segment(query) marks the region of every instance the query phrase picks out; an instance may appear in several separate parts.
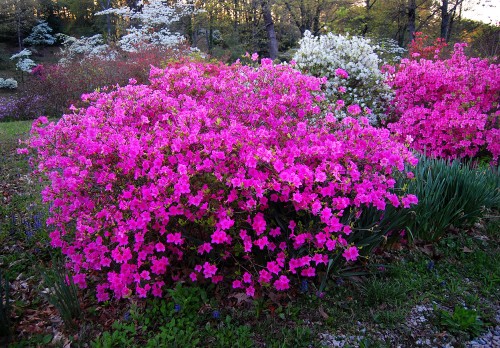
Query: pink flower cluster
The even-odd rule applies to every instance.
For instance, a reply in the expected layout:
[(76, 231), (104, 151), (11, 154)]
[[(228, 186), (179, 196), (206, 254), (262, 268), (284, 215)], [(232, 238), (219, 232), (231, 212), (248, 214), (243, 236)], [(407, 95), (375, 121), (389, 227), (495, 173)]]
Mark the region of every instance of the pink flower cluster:
[[(44, 201), (51, 203), (51, 216), (48, 221), (54, 228), (50, 236), (52, 246), (62, 249), (80, 287), (96, 284), (98, 301), (131, 296), (160, 296), (175, 281), (222, 282), (253, 296), (269, 287), (281, 291), (287, 290), (302, 277), (314, 277), (335, 253), (341, 253), (346, 260), (355, 261), (359, 255), (357, 247), (348, 243), (345, 236), (356, 232), (341, 222), (342, 215), (370, 203), (383, 210), (387, 203), (403, 207), (406, 201), (416, 202), (415, 196), (399, 197), (390, 192), (395, 183), (392, 175), (403, 170), (406, 163), (416, 164), (416, 159), (403, 145), (393, 141), (388, 130), (370, 127), (366, 119), (356, 120), (348, 118), (338, 123), (332, 113), (318, 118), (322, 111), (319, 106), (324, 99), (320, 92), (323, 80), (303, 75), (291, 67), (273, 64), (271, 60), (264, 59), (258, 68), (236, 64), (231, 66), (186, 61), (173, 64), (164, 69), (152, 68), (149, 85), (130, 84), (106, 93), (96, 93), (84, 96), (90, 105), (65, 116), (57, 123), (48, 123), (46, 117), (35, 121), (28, 145), (35, 154), (37, 172), (50, 183), (43, 191)], [(308, 214), (317, 222), (313, 225), (305, 225), (294, 219), (279, 224), (270, 211), (278, 205), (287, 211)]]
[(389, 82), (395, 90), (394, 109), (396, 122), (388, 125), (389, 129), (398, 135), (401, 140), (413, 138), (412, 147), (433, 157), (456, 158), (473, 157), (485, 150), (496, 160), (500, 154), (500, 64), (491, 64), (485, 59), (465, 57), (463, 44), (456, 44), (451, 58), (442, 60), (437, 55), (431, 60), (419, 57), (402, 60)]

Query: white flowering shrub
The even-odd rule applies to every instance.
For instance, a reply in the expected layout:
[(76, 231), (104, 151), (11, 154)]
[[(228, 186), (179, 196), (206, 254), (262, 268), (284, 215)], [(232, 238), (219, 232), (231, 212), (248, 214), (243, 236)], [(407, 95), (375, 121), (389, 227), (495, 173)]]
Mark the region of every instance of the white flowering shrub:
[(378, 55), (382, 62), (382, 65), (389, 64), (394, 65), (399, 63), (403, 57), (407, 54), (407, 50), (399, 45), (397, 41), (393, 39), (387, 38), (381, 38), (375, 40), (376, 46), (374, 46), (375, 52)]
[(0, 89), (17, 89), (18, 85), (18, 83), (15, 79), (11, 78), (3, 79), (5, 78), (0, 78)]
[(100, 33), (90, 37), (82, 37), (78, 39), (64, 34), (56, 34), (57, 38), (62, 41), (62, 49), (61, 51), (63, 58), (58, 62), (63, 65), (76, 58), (84, 59), (87, 58), (99, 58), (103, 60), (114, 60), (118, 52), (110, 48), (110, 46), (104, 43), (104, 39)]
[(127, 34), (121, 37), (118, 42), (121, 49), (130, 52), (137, 52), (138, 50), (151, 45), (168, 48), (176, 46), (180, 44), (184, 41), (184, 37), (180, 34), (176, 32), (171, 32), (169, 28), (172, 23), (179, 21), (181, 17), (192, 13), (191, 7), (179, 1), (173, 6), (169, 6), (165, 0), (152, 0), (142, 6), (140, 11), (132, 10), (128, 7), (112, 8), (99, 12), (94, 15), (101, 15), (114, 14), (129, 19), (134, 20), (138, 25), (127, 30)]
[(53, 30), (46, 21), (39, 21), (38, 24), (33, 27), (30, 35), (23, 40), (24, 44), (28, 45), (37, 46), (53, 45), (57, 42), (56, 37), (51, 34)]
[(13, 60), (17, 59), (16, 68), (18, 70), (25, 72), (31, 72), (32, 68), (33, 68), (37, 65), (30, 57), (32, 53), (31, 51), (27, 49), (23, 49), (23, 50), (11, 56), (10, 59)]
[[(293, 58), (299, 69), (311, 75), (328, 78), (326, 94), (332, 102), (341, 99), (348, 105), (359, 105), (364, 112), (359, 114), (368, 117), (372, 124), (378, 124), (384, 117), (386, 106), (392, 97), (392, 92), (389, 86), (384, 83), (385, 76), (378, 67), (381, 61), (375, 51), (376, 47), (371, 45), (369, 40), (360, 37), (337, 35), (330, 33), (326, 35), (317, 37), (306, 31), (303, 38), (299, 42), (300, 46)], [(338, 113), (337, 117), (341, 118), (346, 116)]]
[(15, 54), (10, 57), (11, 60), (17, 59), (21, 59), (26, 58), (32, 55), (32, 53), (31, 51), (27, 49), (23, 49), (23, 50)]

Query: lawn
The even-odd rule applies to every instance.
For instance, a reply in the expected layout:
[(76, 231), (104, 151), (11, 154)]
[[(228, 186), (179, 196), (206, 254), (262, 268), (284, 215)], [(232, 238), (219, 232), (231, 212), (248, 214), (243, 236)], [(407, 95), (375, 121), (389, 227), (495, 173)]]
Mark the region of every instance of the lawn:
[[(97, 303), (91, 290), (78, 290), (77, 301), (69, 295), (55, 302), (50, 290), (50, 275), (58, 276), (57, 260), (60, 254), (50, 247), (45, 221), (47, 208), (42, 204), (39, 194), (41, 185), (33, 179), (27, 158), (17, 154), (18, 140), (28, 137), (31, 121), (0, 123), (0, 198), (0, 275), (10, 281), (8, 317), (12, 334), (8, 345), (12, 347), (60, 347), (64, 346), (125, 347), (143, 346), (194, 347), (307, 347), (350, 346), (354, 347), (435, 346), (463, 346), (468, 341), (499, 325), (500, 301), (500, 220), (497, 212), (491, 211), (478, 223), (464, 230), (451, 228), (437, 243), (400, 243), (377, 250), (370, 259), (357, 264), (356, 268), (342, 270), (335, 273), (322, 293), (318, 292), (318, 284), (304, 281), (298, 289), (278, 295), (253, 299), (228, 293), (224, 288), (214, 285), (202, 288), (181, 284), (162, 299), (140, 301), (132, 299)], [(81, 307), (81, 314), (72, 325), (65, 325), (64, 312), (57, 309), (61, 301)], [(6, 320), (5, 297), (0, 308), (0, 320)]]

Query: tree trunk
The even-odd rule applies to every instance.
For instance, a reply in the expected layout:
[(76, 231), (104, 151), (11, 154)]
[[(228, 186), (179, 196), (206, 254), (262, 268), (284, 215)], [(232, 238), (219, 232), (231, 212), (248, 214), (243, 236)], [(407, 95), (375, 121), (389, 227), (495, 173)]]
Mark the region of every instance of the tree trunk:
[(274, 24), (269, 4), (268, 0), (261, 0), (261, 4), (265, 26), (269, 42), (269, 55), (272, 60), (276, 59), (278, 54), (278, 44), (274, 27)]
[(314, 35), (318, 35), (321, 28), (320, 27), (320, 19), (323, 9), (322, 7), (323, 3), (319, 3), (316, 8), (315, 11), (315, 12), (312, 25), (312, 31)]
[[(111, 36), (111, 17), (109, 13), (105, 15), (106, 21), (106, 29), (107, 39), (108, 41), (112, 39)], [(111, 0), (102, 1), (102, 0), (98, 2), (100, 6), (102, 11), (106, 10), (110, 8), (111, 8)]]
[(233, 25), (233, 29), (236, 35), (238, 36), (239, 30), (239, 1), (237, 0), (233, 0), (234, 8), (234, 16)]
[(211, 9), (209, 12), (209, 28), (207, 32), (206, 31), (206, 36), (208, 49), (208, 53), (211, 54), (213, 53), (213, 13)]
[(417, 6), (416, 4), (416, 0), (409, 0), (408, 7), (408, 24), (409, 42), (411, 42), (414, 40), (416, 28), (416, 10)]
[(464, 1), (465, 0), (456, 0), (451, 9), (449, 9), (449, 0), (443, 0), (441, 8), (441, 26), (440, 37), (444, 39), (448, 42), (451, 36), (453, 22), (456, 14), (457, 8), (461, 7)]
[(440, 33), (440, 37), (444, 39), (448, 36), (449, 27), (450, 23), (450, 14), (448, 11), (448, 7), (449, 3), (448, 0), (442, 0), (441, 13), (441, 22)]
[(17, 31), (17, 36), (18, 40), (19, 50), (22, 50), (22, 46), (21, 29), (21, 16), (20, 13), (16, 21)]

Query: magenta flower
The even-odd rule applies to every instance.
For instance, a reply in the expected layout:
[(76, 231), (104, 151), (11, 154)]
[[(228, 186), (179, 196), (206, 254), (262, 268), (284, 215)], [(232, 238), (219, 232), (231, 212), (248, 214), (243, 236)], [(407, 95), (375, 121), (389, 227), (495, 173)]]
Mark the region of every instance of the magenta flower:
[(348, 261), (354, 261), (358, 259), (359, 253), (358, 249), (356, 247), (352, 246), (352, 247), (347, 248), (342, 255)]
[(277, 279), (274, 283), (274, 287), (279, 291), (283, 291), (289, 289), (289, 280), (286, 276), (282, 275), (281, 275), (278, 280)]
[[(152, 68), (148, 85), (135, 83), (82, 96), (87, 107), (77, 108), (54, 124), (43, 118), (34, 122), (31, 139), (25, 144), (38, 174), (47, 185), (42, 192), (43, 200), (51, 204), (49, 220), (51, 245), (62, 250), (74, 274), (81, 274), (78, 285), (84, 288), (84, 276), (91, 276), (99, 301), (134, 296), (164, 296), (166, 284), (207, 279), (253, 296), (263, 294), (271, 288), (281, 291), (289, 289), (296, 278), (288, 278), (288, 273), (313, 278), (317, 268), (327, 264), (330, 252), (344, 247), (346, 260), (356, 260), (357, 249), (348, 248), (345, 237), (354, 232), (339, 219), (345, 211), (359, 212), (361, 205), (371, 205), (381, 208), (398, 200), (406, 207), (417, 202), (413, 196), (391, 196), (395, 176), (417, 161), (404, 144), (395, 142), (387, 130), (374, 128), (353, 118), (334, 120), (336, 111), (324, 107), (322, 89), (325, 80), (303, 75), (290, 66), (275, 65), (268, 59), (263, 59), (259, 67), (184, 61), (170, 64), (164, 69)], [(279, 206), (292, 215), (316, 215), (319, 221), (310, 227), (293, 220), (278, 222), (270, 213), (270, 206)], [(330, 108), (340, 108), (345, 115), (345, 101), (339, 101)]]
[(349, 77), (348, 73), (344, 70), (340, 68), (337, 68), (335, 71), (335, 75), (342, 78), (347, 79)]
[(360, 106), (356, 104), (352, 104), (347, 107), (347, 110), (350, 114), (355, 116), (356, 115), (360, 114), (362, 111), (361, 107)]

